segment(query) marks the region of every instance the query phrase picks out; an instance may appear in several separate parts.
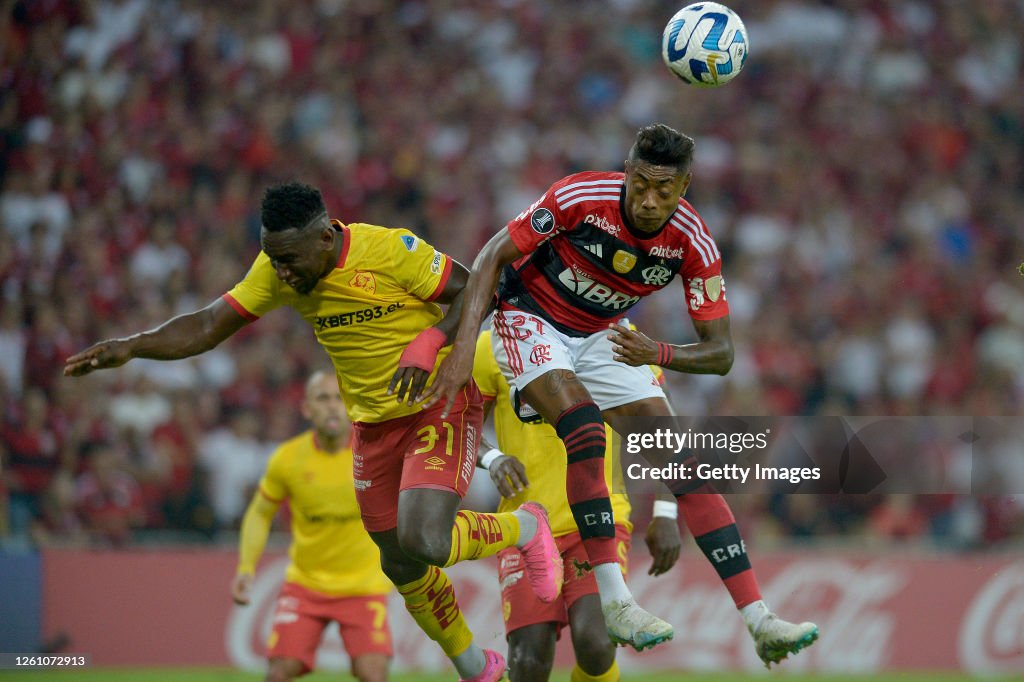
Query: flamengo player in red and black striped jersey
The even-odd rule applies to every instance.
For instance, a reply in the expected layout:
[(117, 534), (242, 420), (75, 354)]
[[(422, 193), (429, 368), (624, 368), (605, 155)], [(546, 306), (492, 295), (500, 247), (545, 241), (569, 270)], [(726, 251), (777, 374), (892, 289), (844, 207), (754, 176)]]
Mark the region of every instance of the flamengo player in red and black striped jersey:
[[(614, 521), (603, 476), (604, 420), (622, 434), (628, 417), (672, 416), (673, 411), (647, 365), (656, 364), (679, 372), (726, 374), (734, 358), (719, 250), (698, 212), (683, 198), (692, 178), (693, 140), (667, 126), (656, 124), (641, 128), (625, 162), (625, 173), (583, 172), (561, 179), (489, 241), (477, 258), (466, 289), (465, 307), (452, 353), (443, 361), (434, 384), (421, 394), (428, 404), (441, 400), (451, 404), (458, 390), (470, 379), (478, 328), (497, 289), (497, 308), (492, 319), (494, 352), (519, 396), (555, 427), (568, 452), (566, 495), (597, 578), (609, 638), (640, 650), (672, 638), (672, 626), (637, 606), (615, 563)], [(726, 501), (711, 489), (686, 481), (669, 484), (689, 530), (727, 588), (755, 640), (758, 656), (769, 665), (814, 642), (819, 633), (814, 623), (791, 624), (776, 617), (764, 603), (742, 539)], [(629, 329), (623, 317), (641, 298), (669, 284), (677, 275), (682, 278), (687, 308), (700, 341), (672, 346)]]

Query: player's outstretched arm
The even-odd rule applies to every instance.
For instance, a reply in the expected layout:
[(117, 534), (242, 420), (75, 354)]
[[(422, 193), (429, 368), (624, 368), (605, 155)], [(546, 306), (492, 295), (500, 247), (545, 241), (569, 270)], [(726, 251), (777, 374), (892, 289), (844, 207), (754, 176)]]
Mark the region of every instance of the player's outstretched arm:
[(734, 349), (731, 337), (729, 315), (712, 320), (693, 320), (699, 339), (698, 343), (675, 345), (655, 341), (638, 331), (631, 330), (617, 324), (610, 325), (609, 339), (613, 342), (614, 360), (633, 366), (653, 364), (684, 373), (726, 375), (732, 367), (734, 356)]
[(247, 605), (250, 601), (250, 593), (256, 566), (265, 548), (273, 519), (279, 505), (256, 492), (242, 520), (239, 537), (239, 561), (237, 571), (231, 585), (231, 595), (234, 602), (240, 605)]
[(200, 354), (213, 348), (247, 324), (248, 320), (236, 311), (222, 299), (218, 299), (203, 309), (173, 318), (154, 329), (126, 337), (102, 341), (66, 359), (63, 372), (65, 376), (81, 376), (96, 370), (118, 367), (135, 358), (163, 360), (175, 360)]
[(503, 267), (523, 256), (509, 235), (508, 229), (504, 228), (491, 238), (476, 258), (465, 289), (461, 315), (451, 352), (440, 365), (434, 382), (422, 395), (427, 407), (439, 401), (446, 402), (441, 416), (446, 418), (459, 392), (471, 378), (476, 340), (482, 320), (489, 309)]

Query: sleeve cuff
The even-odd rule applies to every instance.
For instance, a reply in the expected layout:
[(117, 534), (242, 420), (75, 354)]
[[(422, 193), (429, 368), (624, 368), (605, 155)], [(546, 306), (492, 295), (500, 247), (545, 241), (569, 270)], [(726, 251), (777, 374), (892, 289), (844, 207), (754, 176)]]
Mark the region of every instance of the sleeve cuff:
[(229, 293), (225, 293), (221, 298), (226, 302), (238, 313), (244, 318), (249, 321), (256, 321), (260, 317), (250, 312)]
[(439, 281), (433, 293), (426, 299), (428, 302), (432, 302), (438, 298), (443, 292), (451, 274), (452, 268), (452, 258), (445, 254), (445, 264)]

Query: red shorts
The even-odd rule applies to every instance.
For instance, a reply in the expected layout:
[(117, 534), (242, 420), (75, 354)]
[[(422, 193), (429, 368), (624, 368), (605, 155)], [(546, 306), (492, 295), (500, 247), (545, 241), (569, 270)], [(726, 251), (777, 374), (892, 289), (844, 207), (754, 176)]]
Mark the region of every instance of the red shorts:
[(317, 650), (324, 630), (331, 621), (336, 621), (346, 650), (351, 659), (367, 654), (378, 653), (391, 657), (392, 653), (392, 641), (387, 615), (388, 595), (348, 597), (334, 597), (313, 591), (294, 583), (285, 583), (278, 598), (273, 618), (273, 627), (268, 640), (268, 658), (290, 658), (302, 661), (305, 673), (313, 669)]
[(440, 402), (416, 414), (376, 423), (353, 423), (353, 471), (357, 498), (366, 531), (379, 532), (396, 528), (399, 491), (413, 488), (430, 488), (455, 492), (461, 498), (466, 495), (475, 469), (478, 443), (482, 427), (482, 399), (475, 383), (471, 381), (460, 393), (447, 419), (440, 418), (445, 403)]
[[(533, 624), (555, 622), (559, 630), (569, 622), (568, 613), (571, 606), (584, 596), (598, 593), (598, 588), (581, 537), (577, 532), (555, 538), (564, 563), (564, 582), (561, 595), (551, 603), (541, 602), (534, 593), (525, 577), (522, 557), (518, 549), (513, 546), (499, 552), (499, 582), (501, 586), (501, 593), (506, 636), (513, 631)], [(617, 556), (624, 575), (628, 569), (628, 554), (631, 544), (631, 535), (624, 525), (616, 524)]]

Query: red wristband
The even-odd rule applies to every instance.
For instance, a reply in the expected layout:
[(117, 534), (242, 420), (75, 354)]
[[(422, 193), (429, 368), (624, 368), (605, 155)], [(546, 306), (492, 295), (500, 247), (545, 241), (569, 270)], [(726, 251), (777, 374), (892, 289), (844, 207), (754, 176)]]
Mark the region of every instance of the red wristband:
[(669, 344), (661, 342), (656, 342), (658, 347), (658, 359), (656, 364), (663, 367), (668, 367), (672, 362), (674, 355), (673, 347)]
[(428, 372), (433, 371), (438, 353), (446, 343), (447, 339), (445, 333), (435, 327), (429, 327), (421, 332), (406, 348), (403, 352), (398, 363), (399, 367), (415, 367)]

